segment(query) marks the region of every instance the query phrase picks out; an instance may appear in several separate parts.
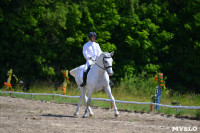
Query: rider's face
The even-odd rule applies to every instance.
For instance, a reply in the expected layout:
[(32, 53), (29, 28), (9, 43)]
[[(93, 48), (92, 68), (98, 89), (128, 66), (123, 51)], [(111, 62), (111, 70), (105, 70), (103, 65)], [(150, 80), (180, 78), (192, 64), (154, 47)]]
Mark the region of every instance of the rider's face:
[(97, 37), (93, 36), (89, 39), (93, 42), (97, 39), (95, 38)]

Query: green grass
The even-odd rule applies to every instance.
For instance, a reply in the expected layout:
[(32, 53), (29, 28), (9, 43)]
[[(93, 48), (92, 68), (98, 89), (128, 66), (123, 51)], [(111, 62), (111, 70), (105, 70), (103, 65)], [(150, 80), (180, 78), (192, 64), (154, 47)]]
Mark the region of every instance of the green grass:
[[(153, 78), (151, 77), (145, 77), (144, 75), (140, 75), (129, 79), (127, 77), (119, 86), (115, 86), (112, 90), (112, 93), (116, 100), (132, 101), (143, 102), (151, 102), (151, 95), (154, 95), (155, 91), (155, 86), (153, 82)], [(171, 102), (178, 102), (183, 106), (200, 106), (200, 95), (191, 94), (187, 94), (181, 95), (178, 93), (173, 93), (173, 95), (171, 94), (162, 94), (161, 99), (161, 104), (164, 104), (171, 105)], [(176, 117), (187, 116), (199, 118), (200, 112), (199, 110), (190, 110), (182, 109), (178, 111), (175, 109), (163, 107), (159, 107), (161, 108), (157, 111), (154, 110), (153, 112), (168, 115), (175, 115)], [(51, 85), (46, 83), (42, 83), (42, 84), (37, 83), (32, 85), (30, 90), (27, 92), (32, 93), (45, 93), (58, 94), (62, 94), (61, 90), (57, 90)], [(116, 103), (119, 110), (133, 111), (142, 113), (145, 112), (150, 112), (150, 105), (127, 104)], [(79, 99), (59, 97), (60, 96), (55, 96), (55, 98), (54, 102), (61, 103), (70, 103), (77, 104), (79, 100)], [(80, 90), (78, 90), (76, 85), (75, 84), (71, 84), (68, 88), (66, 94), (68, 95), (75, 96), (79, 96), (80, 94)], [(110, 102), (98, 101), (92, 101), (92, 106), (96, 106), (106, 108), (110, 108), (111, 106)], [(99, 92), (94, 92), (92, 96), (94, 98), (105, 98), (110, 99), (104, 91), (97, 91)], [(53, 101), (53, 96), (37, 96), (33, 95), (32, 99), (36, 100)], [(13, 97), (15, 97), (27, 99), (31, 99), (31, 96), (31, 95), (12, 94)], [(0, 94), (0, 96), (9, 96), (9, 94)], [(82, 106), (86, 103), (82, 102)], [(19, 88), (17, 91), (21, 91)]]

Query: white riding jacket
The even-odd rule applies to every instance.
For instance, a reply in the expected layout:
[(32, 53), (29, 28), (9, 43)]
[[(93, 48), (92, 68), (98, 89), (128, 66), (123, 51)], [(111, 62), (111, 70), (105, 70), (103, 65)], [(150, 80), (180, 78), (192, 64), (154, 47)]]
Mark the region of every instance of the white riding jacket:
[(98, 43), (89, 41), (84, 45), (83, 50), (83, 54), (86, 60), (89, 61), (91, 57), (94, 61), (95, 60), (99, 57), (102, 52), (100, 47)]
[(100, 56), (102, 52), (100, 47), (99, 44), (94, 42), (88, 41), (83, 47), (83, 54), (85, 58), (87, 61), (84, 67), (83, 68), (83, 69), (80, 74), (80, 79), (83, 80), (83, 72), (87, 72), (86, 71), (90, 65), (94, 64), (94, 62), (89, 58), (93, 58), (91, 59), (95, 60)]

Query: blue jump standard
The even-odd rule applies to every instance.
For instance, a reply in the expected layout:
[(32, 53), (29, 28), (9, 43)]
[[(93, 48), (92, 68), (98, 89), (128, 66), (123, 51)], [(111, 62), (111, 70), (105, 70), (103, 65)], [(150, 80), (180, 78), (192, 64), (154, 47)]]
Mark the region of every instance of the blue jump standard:
[[(156, 102), (156, 103), (160, 104), (161, 94), (161, 88), (162, 87), (158, 86), (156, 88), (156, 100), (155, 98)], [(155, 110), (159, 110), (159, 106), (157, 104), (155, 107)]]

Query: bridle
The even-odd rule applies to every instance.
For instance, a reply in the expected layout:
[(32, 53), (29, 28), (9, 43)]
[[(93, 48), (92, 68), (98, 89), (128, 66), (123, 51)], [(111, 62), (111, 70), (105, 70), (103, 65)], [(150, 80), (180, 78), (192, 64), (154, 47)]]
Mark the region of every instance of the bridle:
[[(112, 67), (113, 66), (109, 66), (105, 67), (106, 66), (102, 67), (97, 64), (97, 62), (93, 61), (98, 67), (104, 70), (108, 70), (107, 69)], [(104, 61), (105, 58), (113, 58), (111, 57), (104, 57), (103, 60)], [(105, 63), (103, 63), (103, 64), (104, 64)]]

